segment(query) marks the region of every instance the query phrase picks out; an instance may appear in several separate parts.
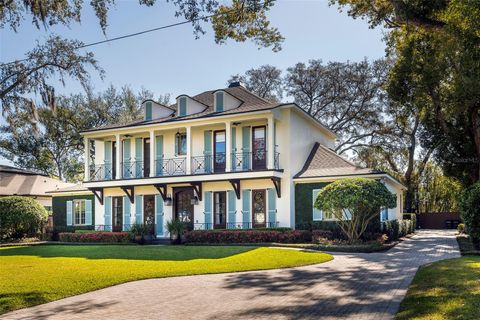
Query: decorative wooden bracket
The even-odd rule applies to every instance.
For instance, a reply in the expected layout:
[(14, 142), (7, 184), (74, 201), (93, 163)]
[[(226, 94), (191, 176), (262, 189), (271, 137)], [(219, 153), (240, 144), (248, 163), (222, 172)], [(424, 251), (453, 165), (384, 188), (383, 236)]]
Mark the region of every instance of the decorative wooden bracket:
[(120, 187), (128, 197), (131, 203), (133, 204), (134, 202), (134, 186), (123, 186), (121, 187)]
[(166, 202), (167, 194), (167, 185), (165, 184), (154, 184), (154, 187), (157, 189), (161, 196), (164, 202), (165, 200)]
[(199, 201), (202, 201), (202, 183), (200, 182), (192, 182), (191, 185), (192, 186)]
[(89, 188), (89, 190), (93, 192), (94, 196), (97, 198), (101, 205), (103, 205), (104, 201), (104, 195), (103, 188)]
[(276, 190), (277, 196), (279, 199), (281, 196), (281, 178), (276, 177), (272, 177), (271, 179), (274, 185)]
[(233, 180), (229, 180), (235, 192), (237, 199), (240, 199), (240, 179), (231, 179)]

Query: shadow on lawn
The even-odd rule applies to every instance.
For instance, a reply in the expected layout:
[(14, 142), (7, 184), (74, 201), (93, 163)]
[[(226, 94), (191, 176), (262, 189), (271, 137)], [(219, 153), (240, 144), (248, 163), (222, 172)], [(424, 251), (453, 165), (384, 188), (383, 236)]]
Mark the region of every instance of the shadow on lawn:
[(30, 256), (46, 258), (67, 258), (106, 259), (148, 260), (157, 260), (184, 261), (198, 259), (218, 259), (225, 258), (257, 249), (256, 247), (248, 247), (208, 246), (143, 246), (101, 245), (34, 245), (36, 246), (6, 247), (0, 249), (0, 258), (3, 256)]
[(337, 254), (337, 260), (327, 265), (318, 265), (309, 267), (285, 270), (281, 272), (271, 273), (243, 273), (228, 275), (223, 284), (224, 288), (230, 290), (247, 290), (249, 297), (252, 301), (260, 301), (265, 297), (264, 303), (252, 303), (252, 307), (229, 315), (224, 318), (266, 318), (309, 319), (342, 318), (356, 319), (364, 317), (380, 319), (393, 317), (397, 311), (403, 297), (400, 293), (406, 290), (417, 269), (420, 265), (441, 259), (451, 258), (451, 242), (444, 241), (443, 238), (431, 236), (413, 241), (406, 241), (385, 253), (357, 254)]

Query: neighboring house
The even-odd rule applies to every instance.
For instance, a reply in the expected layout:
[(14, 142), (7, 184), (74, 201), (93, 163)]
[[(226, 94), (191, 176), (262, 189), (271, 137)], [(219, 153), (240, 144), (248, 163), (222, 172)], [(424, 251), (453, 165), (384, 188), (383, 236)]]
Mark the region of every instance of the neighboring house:
[[(85, 219), (85, 223), (98, 230), (128, 230), (133, 223), (151, 224), (151, 232), (160, 237), (167, 237), (166, 222), (172, 219), (179, 219), (187, 223), (189, 229), (213, 229), (295, 227), (296, 222), (324, 218), (312, 209), (312, 200), (318, 189), (330, 181), (350, 176), (366, 176), (381, 180), (401, 198), (403, 186), (384, 173), (359, 168), (337, 156), (333, 151), (336, 135), (294, 103), (271, 103), (249, 92), (238, 83), (233, 83), (227, 88), (204, 92), (194, 96), (180, 95), (174, 106), (164, 106), (150, 100), (143, 102), (144, 119), (127, 124), (93, 128), (82, 133), (86, 146), (85, 180), (82, 188), (90, 190), (95, 196), (90, 212), (92, 219)], [(65, 222), (74, 226), (76, 222), (73, 198), (64, 202)], [(400, 200), (397, 208), (390, 210), (384, 219), (402, 219)], [(294, 199), (306, 199), (306, 203)], [(71, 194), (76, 197), (83, 194)]]
[(55, 190), (67, 187), (74, 185), (69, 183), (65, 183), (59, 180), (51, 178), (47, 175), (32, 171), (26, 170), (4, 165), (0, 165), (0, 196), (26, 196), (34, 199), (46, 208), (47, 210), (51, 211), (52, 207), (52, 196), (46, 192), (48, 191)]

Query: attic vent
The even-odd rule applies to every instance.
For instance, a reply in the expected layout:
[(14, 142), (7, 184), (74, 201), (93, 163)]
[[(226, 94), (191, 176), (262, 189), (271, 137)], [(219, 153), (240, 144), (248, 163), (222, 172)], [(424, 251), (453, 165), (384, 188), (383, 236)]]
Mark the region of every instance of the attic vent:
[(243, 82), (239, 81), (233, 81), (235, 82), (231, 82), (228, 87), (230, 88), (237, 87), (241, 87), (245, 88), (245, 86)]

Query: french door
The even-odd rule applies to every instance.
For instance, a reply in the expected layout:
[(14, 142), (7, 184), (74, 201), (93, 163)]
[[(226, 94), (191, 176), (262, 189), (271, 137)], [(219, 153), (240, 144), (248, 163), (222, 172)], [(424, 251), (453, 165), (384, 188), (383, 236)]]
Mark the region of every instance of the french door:
[(252, 170), (259, 170), (266, 169), (266, 127), (264, 126), (252, 127)]
[(143, 166), (144, 170), (143, 173), (143, 177), (149, 177), (150, 175), (150, 142), (150, 138), (145, 138), (143, 141)]
[(115, 232), (119, 232), (123, 230), (123, 197), (112, 197), (112, 231)]
[(252, 190), (252, 228), (262, 228), (266, 227), (266, 190)]
[(214, 172), (225, 172), (226, 164), (226, 134), (225, 130), (221, 130), (219, 131), (214, 131)]
[(220, 192), (215, 192), (213, 193), (214, 205), (214, 229), (226, 229), (226, 194), (225, 190)]
[(154, 234), (155, 226), (155, 196), (153, 195), (144, 195), (143, 200), (143, 210), (144, 218), (143, 222), (148, 228), (149, 235), (150, 234)]

